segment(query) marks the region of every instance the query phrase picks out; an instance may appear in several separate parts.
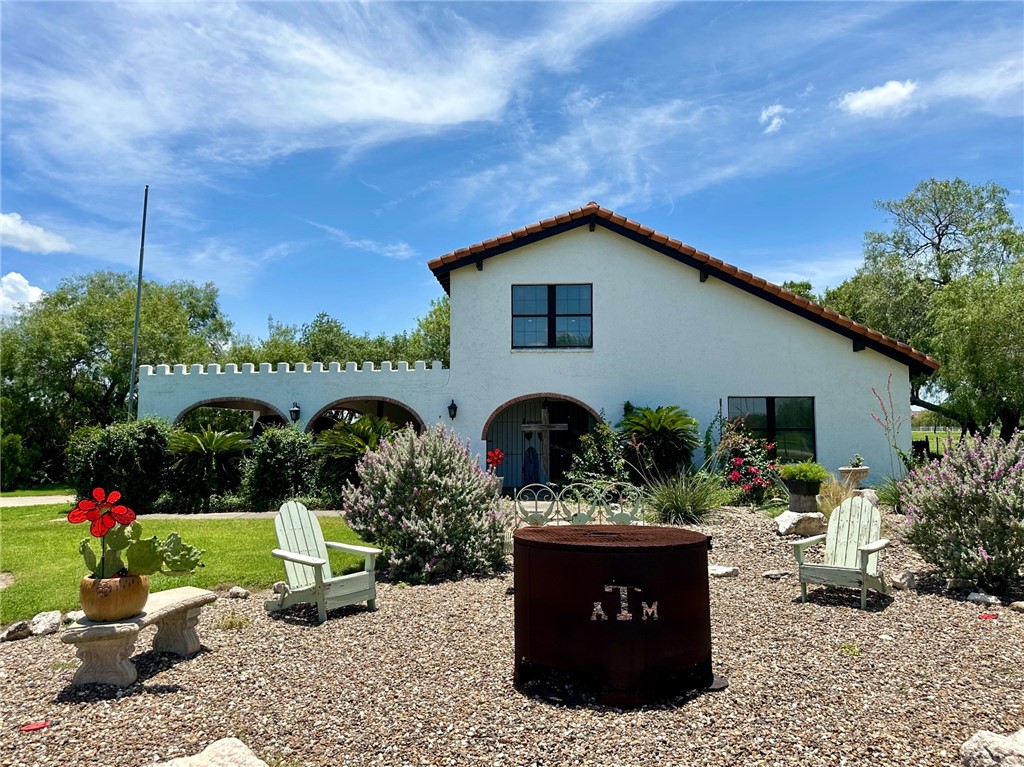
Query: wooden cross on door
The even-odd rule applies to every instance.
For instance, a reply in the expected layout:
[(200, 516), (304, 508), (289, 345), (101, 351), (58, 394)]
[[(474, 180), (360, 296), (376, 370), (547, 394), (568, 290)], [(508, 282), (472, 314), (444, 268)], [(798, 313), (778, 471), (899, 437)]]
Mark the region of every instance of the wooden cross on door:
[[(537, 434), (541, 444), (540, 458), (541, 464), (541, 482), (550, 481), (550, 432), (568, 430), (568, 423), (554, 424), (550, 423), (546, 399), (541, 408), (541, 422), (523, 423), (522, 430), (525, 434)], [(544, 439), (547, 433), (548, 438)]]

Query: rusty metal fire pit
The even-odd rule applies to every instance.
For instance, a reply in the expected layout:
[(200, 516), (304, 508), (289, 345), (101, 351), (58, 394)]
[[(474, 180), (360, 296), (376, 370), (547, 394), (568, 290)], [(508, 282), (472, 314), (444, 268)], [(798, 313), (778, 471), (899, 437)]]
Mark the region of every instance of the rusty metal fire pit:
[(566, 672), (586, 686), (596, 686), (600, 701), (605, 705), (634, 706), (690, 691), (725, 685), (712, 674), (709, 587), (707, 566), (710, 537), (680, 528), (603, 525), (525, 527), (514, 533), (515, 627), (515, 681), (517, 685), (553, 671)]

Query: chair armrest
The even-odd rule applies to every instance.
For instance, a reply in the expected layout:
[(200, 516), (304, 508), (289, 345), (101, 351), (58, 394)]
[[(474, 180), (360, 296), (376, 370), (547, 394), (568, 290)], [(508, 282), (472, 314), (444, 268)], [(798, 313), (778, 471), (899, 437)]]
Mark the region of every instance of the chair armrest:
[(791, 545), (794, 549), (801, 550), (817, 544), (825, 540), (827, 536), (824, 533), (819, 535), (813, 536), (792, 542)]
[(877, 552), (890, 545), (890, 539), (879, 539), (877, 540), (859, 547), (859, 551), (863, 553), (870, 554)]
[(365, 556), (372, 555), (380, 555), (383, 550), (376, 548), (330, 541), (325, 541), (326, 548), (334, 549)]
[(300, 554), (279, 549), (275, 549), (270, 553), (275, 557), (289, 561), (298, 564), (311, 567), (320, 567), (326, 564), (326, 560), (319, 558)]

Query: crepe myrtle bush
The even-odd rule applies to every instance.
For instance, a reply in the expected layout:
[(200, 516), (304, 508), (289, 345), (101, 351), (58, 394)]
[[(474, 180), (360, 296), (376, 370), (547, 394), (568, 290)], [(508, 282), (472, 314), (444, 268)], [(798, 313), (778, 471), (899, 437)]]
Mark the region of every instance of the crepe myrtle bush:
[(481, 468), (466, 444), (439, 424), (419, 434), (407, 425), (364, 456), (356, 467), (360, 485), (349, 484), (343, 492), (343, 512), (348, 525), (365, 539), (382, 546), (395, 579), (419, 584), (444, 575), (492, 573), (503, 565), (504, 527), (499, 509), (500, 477)]
[(950, 577), (968, 579), (994, 593), (1006, 593), (1024, 584), (1024, 432), (1018, 430), (1009, 441), (1004, 441), (996, 434), (986, 438), (978, 436), (957, 442), (947, 437), (943, 456), (910, 472), (900, 484), (902, 500), (909, 526), (907, 538), (925, 560)]

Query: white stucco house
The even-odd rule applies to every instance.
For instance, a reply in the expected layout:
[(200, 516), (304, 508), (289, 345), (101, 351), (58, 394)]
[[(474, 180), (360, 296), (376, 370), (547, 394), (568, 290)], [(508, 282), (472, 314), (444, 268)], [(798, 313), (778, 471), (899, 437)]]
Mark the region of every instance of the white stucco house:
[[(325, 362), (311, 365), (141, 366), (138, 411), (176, 421), (199, 405), (237, 407), (311, 430), (325, 412), (339, 409), (372, 412), (421, 427), (440, 421), (468, 440), (475, 453), (498, 447), (507, 455), (500, 472), (507, 487), (560, 478), (579, 439), (602, 414), (612, 423), (620, 420), (625, 400), (639, 406), (679, 405), (700, 422), (702, 431), (720, 411), (726, 418), (745, 414), (747, 425), (760, 428), (791, 460), (811, 456), (833, 470), (861, 453), (876, 479), (891, 471), (892, 459), (885, 432), (871, 417), (880, 410), (872, 388), (885, 397), (890, 375), (892, 400), (909, 415), (910, 375), (939, 368), (935, 359), (753, 275), (591, 202), (580, 208), (436, 258), (427, 264), (451, 300), (451, 368), (438, 363), (388, 364)], [(898, 436), (903, 448), (910, 450), (909, 420)]]

